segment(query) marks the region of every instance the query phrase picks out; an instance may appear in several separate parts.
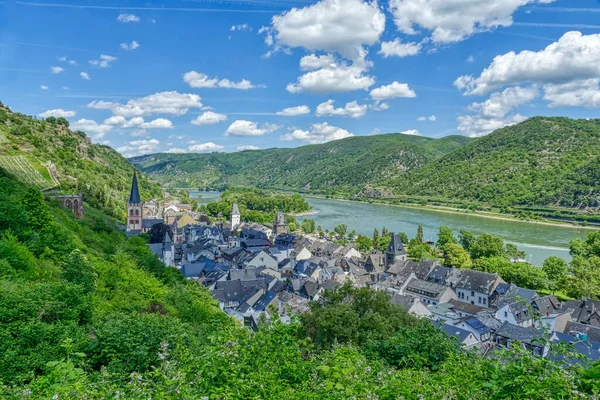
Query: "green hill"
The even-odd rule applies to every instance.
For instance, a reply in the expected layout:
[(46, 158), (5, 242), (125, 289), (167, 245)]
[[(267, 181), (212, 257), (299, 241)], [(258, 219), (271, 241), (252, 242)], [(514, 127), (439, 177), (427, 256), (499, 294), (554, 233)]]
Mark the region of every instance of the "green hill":
[(347, 193), (355, 193), (360, 191), (367, 185), (377, 184), (424, 165), (468, 143), (470, 139), (460, 136), (452, 136), (436, 140), (430, 138), (400, 134), (389, 134), (373, 136), (353, 137), (318, 145), (312, 145), (289, 149), (273, 149), (224, 154), (225, 153), (199, 154), (155, 154), (135, 158), (131, 161), (163, 185), (174, 187), (196, 187), (253, 186), (261, 188), (310, 191), (318, 193), (340, 192)]
[(581, 209), (596, 210), (600, 204), (600, 187), (597, 179), (600, 175), (598, 155), (600, 151), (600, 120), (575, 120), (567, 118), (536, 117), (519, 124), (498, 130), (419, 168), (388, 182), (397, 195), (413, 195), (456, 200), (473, 200), (498, 207), (519, 206), (571, 207)]
[[(86, 202), (118, 218), (123, 217), (125, 212), (125, 201), (130, 189), (133, 166), (123, 157), (110, 147), (91, 143), (90, 138), (80, 131), (74, 132), (68, 129), (68, 121), (61, 118), (50, 118), (43, 120), (13, 112), (0, 103), (0, 167), (25, 183), (33, 185), (42, 190), (56, 188), (65, 193), (81, 193)], [(146, 199), (161, 195), (160, 188), (142, 176), (139, 181), (142, 196)]]

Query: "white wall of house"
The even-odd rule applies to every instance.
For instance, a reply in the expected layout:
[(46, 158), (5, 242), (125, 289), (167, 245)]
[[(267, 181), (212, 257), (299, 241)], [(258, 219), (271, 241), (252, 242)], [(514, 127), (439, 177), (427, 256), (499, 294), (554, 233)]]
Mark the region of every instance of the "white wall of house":
[(303, 247), (301, 251), (296, 255), (296, 261), (301, 261), (309, 259), (312, 255), (310, 251), (307, 249)]
[(458, 300), (464, 302), (477, 305), (479, 306), (489, 308), (489, 295), (486, 293), (460, 288), (456, 288), (456, 295)]

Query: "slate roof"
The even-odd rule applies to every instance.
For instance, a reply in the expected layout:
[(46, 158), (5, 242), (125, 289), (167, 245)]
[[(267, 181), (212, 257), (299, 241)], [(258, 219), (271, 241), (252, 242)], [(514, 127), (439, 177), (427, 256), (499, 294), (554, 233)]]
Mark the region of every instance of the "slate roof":
[(469, 290), (490, 294), (493, 292), (495, 283), (498, 279), (498, 275), (495, 273), (488, 273), (479, 271), (469, 270), (462, 270), (461, 277), (457, 283), (457, 287), (464, 289)]
[(321, 283), (321, 287), (326, 290), (331, 290), (341, 285), (341, 284), (334, 280), (327, 280)]
[(442, 326), (439, 326), (447, 335), (451, 337), (455, 337), (457, 339), (458, 343), (464, 343), (469, 337), (472, 333), (470, 331), (450, 325), (451, 324), (439, 324)]
[(529, 304), (527, 302), (520, 300), (509, 304), (509, 308), (515, 319), (517, 323), (520, 323), (532, 319), (532, 316), (529, 308)]
[(586, 300), (569, 300), (563, 303), (562, 310), (565, 311), (572, 310), (571, 314), (574, 320), (581, 322), (590, 322), (591, 316), (600, 314), (600, 301), (598, 300), (584, 299)]
[(600, 358), (600, 343), (587, 340), (582, 340), (574, 336), (559, 332), (555, 332), (553, 342), (556, 343), (568, 343), (573, 346), (576, 352), (587, 357), (589, 360), (584, 361), (574, 357), (568, 359), (562, 354), (553, 354), (551, 351), (548, 357), (556, 361), (564, 361), (573, 364), (581, 364), (586, 365), (592, 362), (598, 361)]
[(537, 329), (531, 328), (526, 328), (506, 322), (496, 331), (496, 336), (501, 336), (513, 340), (517, 340), (521, 342), (539, 347), (543, 347), (541, 343), (535, 341), (540, 339), (544, 336), (542, 331)]
[(442, 295), (448, 288), (446, 286), (422, 280), (415, 278), (410, 281), (406, 286), (405, 291), (411, 292), (419, 295), (423, 295), (433, 299), (438, 300)]
[(305, 292), (307, 296), (312, 297), (313, 297), (318, 293), (319, 287), (317, 283), (311, 280), (307, 280), (303, 287), (303, 291)]
[(131, 189), (128, 203), (133, 204), (140, 204), (141, 202), (138, 185), (137, 175), (135, 169), (132, 181), (132, 185)]
[(412, 296), (396, 294), (390, 298), (390, 303), (399, 306), (405, 310), (407, 311), (414, 305), (415, 301), (419, 301), (418, 299)]
[(485, 310), (485, 308), (469, 303), (459, 301), (455, 299), (451, 299), (447, 302), (451, 304), (452, 304), (455, 311), (459, 311), (468, 314), (473, 315), (473, 316), (480, 312)]
[(153, 227), (154, 225), (164, 223), (164, 219), (162, 218), (144, 218), (146, 219), (142, 219), (142, 228), (147, 229), (149, 229)]
[(425, 280), (432, 270), (433, 270), (435, 266), (439, 265), (439, 262), (436, 260), (422, 259), (413, 270), (413, 271), (418, 278), (421, 279)]
[(582, 333), (588, 335), (588, 340), (596, 342), (600, 342), (600, 328), (589, 325), (583, 324), (576, 322), (572, 322), (568, 321), (566, 325), (564, 332), (568, 334), (575, 335), (578, 333)]
[(469, 317), (471, 318), (467, 318), (464, 322), (479, 334), (482, 335), (488, 333), (492, 331), (490, 327), (489, 327), (483, 323), (478, 319), (474, 317)]
[(248, 268), (244, 269), (233, 269), (229, 270), (229, 280), (251, 280), (256, 279), (256, 269), (254, 268)]
[(277, 297), (277, 293), (274, 292), (269, 290), (269, 291), (265, 292), (253, 306), (254, 310), (259, 311), (265, 311), (265, 310), (270, 303)]
[(447, 278), (450, 274), (453, 268), (437, 265), (431, 271), (427, 276), (426, 280), (437, 283), (442, 284), (446, 284), (446, 280)]
[(405, 252), (404, 246), (397, 233), (393, 233), (392, 236), (390, 243), (386, 251), (387, 254), (391, 254), (395, 256), (406, 255), (406, 250)]
[(203, 263), (184, 263), (181, 268), (180, 271), (186, 278), (196, 278), (200, 277), (204, 269), (205, 264)]
[(532, 307), (542, 315), (548, 315), (556, 312), (561, 309), (561, 304), (559, 300), (553, 295), (546, 296), (537, 298), (532, 301)]
[(233, 205), (231, 214), (234, 215), (240, 215), (240, 213), (237, 203), (234, 203)]
[(245, 248), (268, 247), (270, 247), (271, 243), (266, 239), (242, 239), (241, 242), (241, 246)]
[(476, 318), (481, 322), (488, 327), (493, 331), (497, 330), (502, 324), (502, 322), (497, 319), (490, 311), (482, 311), (477, 314)]
[(500, 307), (508, 302), (512, 302), (518, 299), (522, 299), (530, 303), (534, 298), (538, 297), (537, 292), (533, 290), (519, 287), (514, 284), (501, 283), (497, 285), (495, 291), (504, 298), (498, 301)]

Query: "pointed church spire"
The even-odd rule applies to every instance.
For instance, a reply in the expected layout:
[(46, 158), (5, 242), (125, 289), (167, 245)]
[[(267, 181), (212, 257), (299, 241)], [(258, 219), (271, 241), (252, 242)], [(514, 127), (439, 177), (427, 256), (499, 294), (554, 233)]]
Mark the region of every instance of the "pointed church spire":
[(169, 230), (165, 231), (165, 236), (163, 240), (163, 244), (169, 243), (173, 243), (172, 242), (171, 238), (168, 231)]
[(129, 204), (137, 204), (141, 203), (141, 201), (138, 186), (137, 175), (135, 169), (134, 172), (131, 190), (129, 200)]

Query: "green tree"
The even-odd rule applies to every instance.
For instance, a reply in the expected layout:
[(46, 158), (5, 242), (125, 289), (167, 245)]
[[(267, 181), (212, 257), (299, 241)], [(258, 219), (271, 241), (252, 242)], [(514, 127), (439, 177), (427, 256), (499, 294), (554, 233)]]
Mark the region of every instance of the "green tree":
[(75, 249), (67, 258), (63, 266), (63, 276), (68, 281), (82, 286), (86, 292), (90, 292), (95, 291), (97, 274), (96, 273), (93, 265), (79, 249)]
[(372, 238), (373, 243), (378, 243), (380, 235), (379, 236), (379, 232), (375, 227)]
[(432, 259), (437, 258), (431, 246), (426, 243), (424, 243), (415, 238), (410, 241), (408, 245), (407, 253), (408, 257), (416, 261), (420, 261), (422, 259)]
[(600, 257), (594, 255), (589, 257), (577, 256), (571, 261), (570, 266), (571, 275), (566, 286), (566, 291), (569, 296), (576, 298), (584, 298), (589, 297), (597, 299), (600, 298)]
[(338, 234), (341, 237), (339, 238), (343, 238), (346, 236), (347, 230), (347, 225), (345, 224), (340, 224), (334, 228), (334, 232)]
[(441, 248), (444, 253), (444, 261), (443, 265), (448, 267), (467, 268), (471, 267), (471, 259), (469, 253), (459, 245), (455, 243), (447, 243)]
[(377, 249), (381, 251), (385, 251), (388, 247), (391, 241), (391, 238), (388, 234), (387, 236), (383, 236), (379, 237), (377, 244)]
[(565, 284), (566, 279), (568, 275), (568, 266), (566, 262), (561, 258), (556, 256), (552, 256), (544, 260), (542, 270), (544, 271), (550, 282), (550, 288), (554, 294), (554, 292), (563, 288)]
[(476, 237), (472, 232), (464, 230), (460, 230), (458, 235), (460, 244), (466, 251), (471, 252), (471, 249), (474, 244), (476, 240)]
[(447, 244), (454, 244), (458, 243), (451, 228), (446, 226), (440, 226), (439, 229), (438, 237), (438, 241), (436, 242), (436, 246), (441, 249), (443, 247)]
[(52, 216), (41, 192), (35, 188), (29, 188), (23, 199), (23, 203), (27, 214), (27, 220), (28, 224), (34, 231), (41, 232), (46, 231), (53, 222), (53, 216)]
[(384, 225), (383, 229), (382, 227), (381, 236), (388, 236), (390, 234), (387, 228)]
[(358, 250), (364, 253), (365, 253), (371, 250), (373, 246), (372, 239), (366, 236), (359, 235), (357, 239), (357, 244)]
[(484, 258), (496, 257), (505, 255), (504, 243), (502, 239), (493, 235), (485, 233), (477, 237), (475, 241), (470, 247), (470, 254), (473, 259)]
[(308, 219), (304, 219), (301, 224), (301, 226), (302, 230), (306, 233), (313, 233), (315, 230), (315, 221), (313, 220)]
[(397, 234), (403, 244), (407, 244), (409, 243), (409, 239), (406, 233), (402, 232), (398, 232)]
[(27, 271), (34, 268), (37, 264), (37, 260), (28, 248), (24, 244), (20, 243), (10, 230), (5, 232), (0, 239), (0, 259), (5, 259), (12, 268), (18, 271)]
[(423, 229), (422, 225), (418, 225), (416, 239), (417, 240), (422, 243), (423, 243), (424, 239)]
[(518, 249), (516, 245), (509, 243), (507, 243), (505, 247), (505, 253), (508, 258), (513, 261), (521, 260), (526, 258), (526, 254), (525, 252)]

